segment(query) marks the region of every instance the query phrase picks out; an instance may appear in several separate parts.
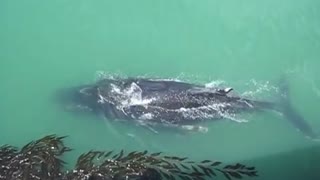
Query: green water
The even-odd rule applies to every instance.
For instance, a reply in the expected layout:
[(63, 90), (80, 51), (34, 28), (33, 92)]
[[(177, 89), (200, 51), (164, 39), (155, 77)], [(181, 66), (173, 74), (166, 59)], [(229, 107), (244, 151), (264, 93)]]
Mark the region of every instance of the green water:
[(127, 0), (97, 0), (93, 1), (79, 0), (1, 0), (0, 5), (0, 131), (0, 144), (10, 144), (20, 146), (33, 139), (39, 138), (47, 134), (70, 135), (66, 141), (75, 151), (66, 157), (71, 165), (79, 153), (92, 149), (119, 149), (124, 148), (129, 150), (146, 149), (152, 151), (161, 151), (175, 155), (188, 156), (194, 159), (211, 159), (226, 162), (241, 162), (256, 166), (260, 175), (259, 179), (320, 179), (320, 142), (312, 141), (296, 131), (290, 123), (277, 114), (271, 113), (259, 113), (246, 116), (248, 123), (237, 123), (230, 120), (203, 124), (210, 128), (207, 134), (200, 133), (180, 134), (172, 132), (154, 133), (142, 127), (122, 122), (114, 122), (93, 117), (79, 117), (65, 111), (53, 102), (52, 96), (58, 89), (86, 83), (92, 83), (97, 77), (97, 73), (102, 71), (110, 75), (119, 74), (130, 76), (177, 78), (199, 83), (218, 82), (222, 81), (241, 93), (263, 98), (277, 97), (274, 91), (277, 78), (284, 74), (289, 76), (291, 101), (316, 132), (320, 132), (319, 110), (320, 102), (320, 77), (319, 73), (320, 61), (320, 0), (267, 0), (263, 1), (251, 0), (164, 0), (160, 1), (144, 0), (131, 1)]

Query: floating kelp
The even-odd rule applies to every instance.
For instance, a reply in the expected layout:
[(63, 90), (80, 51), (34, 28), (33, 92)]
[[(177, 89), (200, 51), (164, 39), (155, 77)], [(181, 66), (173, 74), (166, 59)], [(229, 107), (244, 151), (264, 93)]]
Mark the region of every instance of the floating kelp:
[(18, 148), (7, 145), (0, 147), (0, 180), (32, 180), (36, 179), (57, 180), (120, 180), (132, 179), (137, 180), (153, 180), (168, 179), (173, 180), (177, 179), (186, 180), (200, 180), (208, 178), (212, 179), (219, 173), (223, 174), (229, 180), (233, 178), (239, 179), (245, 176), (253, 177), (258, 175), (254, 167), (248, 167), (242, 164), (238, 163), (234, 165), (228, 165), (224, 166), (221, 162), (206, 160), (199, 162), (190, 161), (187, 157), (165, 156), (161, 152), (155, 153), (150, 153), (147, 151), (135, 151), (127, 153), (123, 150), (119, 152), (107, 151), (90, 151), (79, 156), (75, 168), (69, 171), (64, 171), (64, 166), (65, 162), (60, 157), (72, 149), (65, 146), (63, 142), (64, 137), (59, 137), (55, 135), (50, 135), (40, 139), (29, 143), (19, 150)]
[(6, 145), (0, 148), (0, 179), (15, 179), (19, 180), (40, 179), (50, 179), (62, 176), (64, 161), (59, 158), (66, 152), (72, 150), (65, 146), (62, 140), (65, 137), (58, 137), (54, 135), (50, 135), (36, 141), (33, 141), (24, 146), (20, 151), (15, 147), (10, 146)]

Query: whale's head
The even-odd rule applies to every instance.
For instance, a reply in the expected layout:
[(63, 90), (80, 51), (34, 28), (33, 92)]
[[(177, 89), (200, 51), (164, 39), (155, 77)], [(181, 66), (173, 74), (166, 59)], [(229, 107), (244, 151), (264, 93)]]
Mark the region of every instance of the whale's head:
[(98, 109), (97, 87), (93, 85), (81, 85), (83, 86), (78, 86), (74, 87), (59, 89), (56, 94), (55, 99), (58, 104), (62, 106), (65, 110), (70, 111), (76, 112), (78, 113), (79, 111), (84, 112), (96, 112)]
[[(121, 85), (121, 81), (117, 81), (109, 79), (104, 79), (97, 82), (91, 84), (87, 84), (67, 87), (68, 88), (61, 88), (56, 91), (54, 98), (57, 103), (59, 107), (61, 107), (65, 110), (69, 111), (74, 112), (78, 114), (82, 112), (101, 115), (102, 110), (105, 114), (106, 108), (112, 108), (111, 105), (115, 103), (115, 95), (113, 92), (114, 88), (114, 84), (118, 84)], [(111, 103), (110, 106), (109, 107), (109, 103)]]

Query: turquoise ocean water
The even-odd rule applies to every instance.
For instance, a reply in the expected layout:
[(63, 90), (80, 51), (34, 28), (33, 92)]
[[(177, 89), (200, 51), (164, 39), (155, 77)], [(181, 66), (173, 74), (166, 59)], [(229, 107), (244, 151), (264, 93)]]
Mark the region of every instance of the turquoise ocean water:
[(0, 144), (9, 144), (20, 146), (31, 140), (50, 134), (68, 135), (66, 142), (75, 150), (66, 157), (71, 166), (80, 153), (93, 149), (111, 150), (116, 149), (162, 151), (168, 154), (186, 156), (195, 159), (211, 159), (226, 162), (241, 162), (256, 166), (260, 175), (259, 179), (320, 179), (320, 142), (310, 140), (297, 131), (287, 120), (275, 113), (257, 113), (239, 117), (235, 120), (246, 119), (247, 123), (239, 123), (231, 120), (203, 123), (210, 130), (206, 133), (195, 133), (181, 134), (170, 131), (156, 134), (145, 128), (132, 124), (85, 116), (77, 116), (63, 110), (53, 99), (53, 95), (58, 89), (95, 81), (101, 74), (113, 75), (173, 78), (198, 83), (222, 84), (234, 88), (238, 93), (262, 99), (277, 99), (277, 81), (283, 74), (287, 75), (290, 86), (290, 99), (297, 110), (301, 113), (316, 132), (320, 133), (319, 109), (320, 105), (320, 0), (268, 0), (263, 1), (251, 0), (164, 0), (160, 1), (144, 0), (131, 1), (127, 0), (96, 0), (92, 1), (80, 0), (0, 0)]

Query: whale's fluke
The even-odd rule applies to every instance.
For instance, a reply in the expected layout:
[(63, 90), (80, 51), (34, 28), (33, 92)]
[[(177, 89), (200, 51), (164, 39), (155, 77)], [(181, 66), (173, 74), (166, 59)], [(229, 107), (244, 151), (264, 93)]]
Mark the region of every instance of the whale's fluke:
[(290, 100), (290, 96), (289, 87), (288, 81), (284, 78), (282, 78), (280, 82), (280, 88), (279, 88), (282, 95), (281, 99), (280, 97), (279, 109), (284, 116), (288, 121), (292, 123), (292, 125), (300, 131), (305, 135), (313, 139), (318, 138), (318, 135), (314, 132), (312, 128), (302, 115), (294, 108)]

